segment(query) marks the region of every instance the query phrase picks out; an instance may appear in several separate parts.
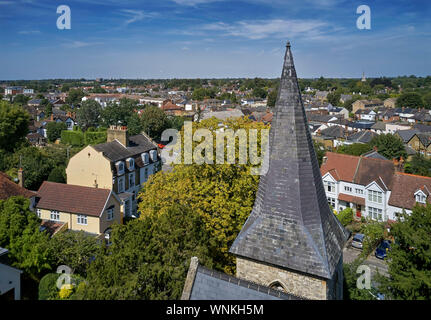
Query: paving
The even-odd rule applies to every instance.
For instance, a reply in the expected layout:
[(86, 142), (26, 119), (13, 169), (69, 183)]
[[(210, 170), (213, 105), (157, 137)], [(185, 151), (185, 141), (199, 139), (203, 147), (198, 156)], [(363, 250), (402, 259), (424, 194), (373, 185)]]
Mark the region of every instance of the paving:
[[(385, 260), (378, 259), (374, 255), (374, 249), (371, 254), (367, 258), (363, 263), (370, 267), (372, 276), (374, 276), (378, 271), (382, 274), (388, 276), (388, 266)], [(350, 263), (354, 261), (361, 254), (362, 250), (355, 248), (351, 246), (351, 240), (348, 242), (343, 250), (343, 263)]]

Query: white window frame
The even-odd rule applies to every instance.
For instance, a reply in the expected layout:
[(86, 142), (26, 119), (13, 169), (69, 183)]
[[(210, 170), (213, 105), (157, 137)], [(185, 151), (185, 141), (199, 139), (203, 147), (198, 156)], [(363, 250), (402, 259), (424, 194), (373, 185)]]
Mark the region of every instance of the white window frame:
[(82, 225), (88, 225), (88, 222), (87, 215), (82, 215), (78, 214), (77, 217), (77, 224)]
[[(335, 193), (335, 182), (329, 181), (324, 181), (325, 189), (325, 191), (332, 193)], [(331, 191), (330, 189), (331, 187)]]
[(114, 218), (114, 208), (110, 208), (106, 210), (106, 220), (108, 221), (112, 221)]
[(55, 210), (51, 210), (50, 216), (50, 220), (53, 221), (60, 221), (60, 215), (59, 211)]
[(327, 197), (328, 204), (331, 205), (335, 210), (336, 204), (336, 199), (331, 197)]
[(383, 193), (379, 191), (369, 190), (368, 191), (368, 201), (381, 204), (382, 202), (383, 204)]
[(129, 171), (133, 171), (135, 168), (135, 163), (133, 158), (129, 158), (126, 160), (128, 163), (128, 169)]
[(355, 193), (362, 195), (364, 194), (364, 191), (362, 189), (356, 188), (355, 189)]
[(36, 211), (38, 218), (41, 218), (41, 209), (37, 208)]
[(417, 203), (426, 204), (427, 196), (420, 190), (418, 190), (415, 194), (415, 199)]
[[(124, 176), (120, 176), (122, 177), (118, 177), (117, 180), (118, 186), (117, 184), (118, 188), (116, 189), (118, 189), (118, 193), (126, 192), (125, 191), (125, 180)], [(121, 185), (121, 189), (120, 187)]]
[(370, 217), (375, 220), (382, 221), (383, 219), (383, 210), (381, 209), (368, 206), (368, 213), (369, 217)]
[(125, 173), (125, 165), (123, 161), (119, 161), (116, 163), (116, 167), (117, 165), (118, 167), (117, 175), (121, 175)]
[(348, 186), (344, 186), (344, 191), (351, 192), (352, 192), (352, 187)]

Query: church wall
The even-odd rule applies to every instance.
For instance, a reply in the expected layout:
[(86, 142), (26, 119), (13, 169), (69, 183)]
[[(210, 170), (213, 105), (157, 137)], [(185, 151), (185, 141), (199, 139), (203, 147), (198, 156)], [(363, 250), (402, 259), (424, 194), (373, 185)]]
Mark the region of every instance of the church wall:
[(327, 294), (328, 300), (342, 300), (343, 298), (343, 258), (342, 255), (332, 277), (327, 283)]
[(280, 283), (285, 289), (289, 293), (309, 299), (320, 300), (327, 300), (327, 284), (325, 280), (313, 277), (261, 263), (238, 257), (237, 258), (237, 272), (236, 277), (247, 280), (266, 286), (270, 286), (276, 281)]

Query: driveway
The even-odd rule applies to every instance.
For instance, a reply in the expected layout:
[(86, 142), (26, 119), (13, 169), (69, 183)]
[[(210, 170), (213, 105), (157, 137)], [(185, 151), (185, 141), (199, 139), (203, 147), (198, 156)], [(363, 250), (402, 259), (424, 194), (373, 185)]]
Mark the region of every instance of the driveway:
[[(382, 275), (388, 276), (388, 267), (386, 261), (378, 259), (374, 256), (374, 250), (367, 258), (363, 263), (370, 267), (372, 276), (376, 275), (377, 269)], [(360, 254), (363, 251), (355, 248), (350, 245), (352, 239), (350, 239), (343, 250), (343, 263), (350, 263), (354, 261)]]

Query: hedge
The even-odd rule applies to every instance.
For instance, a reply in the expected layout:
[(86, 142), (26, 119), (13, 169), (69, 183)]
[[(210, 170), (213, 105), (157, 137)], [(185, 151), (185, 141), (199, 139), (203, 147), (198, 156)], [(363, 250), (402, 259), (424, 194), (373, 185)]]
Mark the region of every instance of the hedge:
[(106, 142), (107, 136), (106, 130), (105, 132), (94, 132), (96, 131), (91, 132), (87, 131), (84, 135), (84, 140), (86, 145), (93, 145)]
[(64, 130), (61, 134), (61, 139), (62, 143), (71, 145), (76, 146), (83, 146), (84, 144), (84, 134), (80, 131), (73, 131)]
[(39, 292), (38, 296), (39, 300), (47, 300), (58, 299), (58, 289), (56, 283), (58, 278), (60, 274), (56, 273), (50, 273), (46, 275), (40, 280), (39, 287)]

